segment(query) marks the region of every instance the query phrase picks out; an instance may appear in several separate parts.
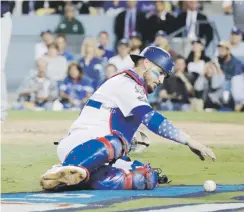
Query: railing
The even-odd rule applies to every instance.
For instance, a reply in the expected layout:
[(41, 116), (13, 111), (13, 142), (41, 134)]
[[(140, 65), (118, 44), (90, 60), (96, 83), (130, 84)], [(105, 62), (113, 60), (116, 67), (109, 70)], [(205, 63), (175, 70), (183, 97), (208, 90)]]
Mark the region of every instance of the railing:
[[(181, 38), (179, 43), (181, 44), (180, 49), (182, 52), (180, 53), (184, 56), (187, 56), (188, 54), (190, 41), (187, 37), (186, 32), (186, 26), (184, 26), (170, 34), (169, 37), (171, 43), (175, 41), (177, 39), (175, 39), (178, 34), (181, 34)], [(214, 38), (209, 47), (211, 51), (209, 53), (209, 57), (214, 56), (216, 49), (216, 47), (220, 40), (220, 36), (217, 29), (216, 25), (214, 21), (197, 21), (196, 26), (196, 35), (200, 35), (199, 34), (200, 25), (205, 24), (210, 24), (213, 30)]]

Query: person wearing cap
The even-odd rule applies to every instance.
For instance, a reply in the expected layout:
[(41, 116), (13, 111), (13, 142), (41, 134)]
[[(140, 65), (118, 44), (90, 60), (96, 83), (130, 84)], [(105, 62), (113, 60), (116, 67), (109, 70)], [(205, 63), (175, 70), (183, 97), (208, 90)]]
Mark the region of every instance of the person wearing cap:
[(48, 49), (48, 44), (49, 46), (52, 42), (53, 44), (54, 38), (51, 31), (49, 30), (45, 30), (47, 31), (42, 31), (40, 35), (42, 40), (41, 42), (35, 44), (35, 59), (37, 59), (45, 55), (46, 53), (47, 55)]
[(226, 107), (231, 108), (233, 107), (232, 95), (231, 92), (231, 81), (233, 77), (242, 73), (241, 62), (235, 57), (231, 54), (231, 43), (228, 41), (221, 41), (218, 45), (218, 56), (217, 63), (221, 69), (225, 76), (225, 80), (223, 96), (223, 100)]
[(169, 53), (163, 49), (153, 46), (149, 46), (142, 51), (139, 55), (129, 55), (134, 63), (134, 67), (126, 70), (114, 76), (101, 85), (89, 99), (77, 119), (72, 125), (67, 134), (58, 144), (57, 151), (61, 165), (54, 166), (41, 176), (41, 185), (43, 189), (53, 191), (61, 187), (68, 190), (70, 186), (87, 185), (90, 189), (107, 190), (137, 190), (154, 189), (157, 184), (161, 182), (159, 173), (148, 164), (144, 164), (138, 161), (133, 161), (127, 162), (123, 157), (127, 157), (134, 143), (134, 136), (140, 125), (142, 124), (154, 133), (164, 138), (174, 141), (187, 147), (202, 160), (209, 156), (214, 161), (216, 158), (212, 150), (206, 146), (192, 139), (181, 130), (177, 128), (164, 116), (153, 109), (148, 102), (148, 94), (153, 93), (158, 86), (163, 83), (165, 78), (171, 76), (174, 67), (174, 63)]
[(236, 27), (233, 27), (231, 31), (230, 40), (232, 46), (231, 51), (232, 55), (233, 55), (239, 59), (243, 62), (244, 62), (244, 42), (242, 40), (242, 31)]
[(171, 33), (173, 29), (173, 25), (172, 25), (175, 19), (175, 17), (167, 11), (165, 6), (166, 2), (161, 0), (154, 1), (156, 9), (154, 13), (151, 13), (147, 19), (147, 29), (146, 33), (147, 39), (150, 43), (152, 43), (155, 37), (156, 32), (157, 32), (160, 30), (162, 30), (168, 33)]
[(118, 54), (115, 56), (111, 57), (108, 61), (109, 64), (114, 64), (119, 72), (124, 70), (129, 69), (133, 67), (133, 61), (131, 59), (129, 54), (130, 50), (129, 41), (127, 39), (123, 38), (118, 42), (117, 49)]
[[(230, 42), (228, 41), (220, 41), (220, 42), (218, 45), (218, 62), (223, 72), (224, 72), (226, 81), (229, 83), (232, 77), (236, 75), (241, 74), (242, 70), (241, 69), (241, 63), (236, 57), (231, 54), (231, 50), (232, 46)], [(228, 85), (228, 89), (229, 91), (229, 87)]]
[(141, 49), (143, 44), (142, 41), (142, 37), (140, 33), (136, 32), (132, 32), (131, 36), (130, 37), (130, 53), (133, 54), (138, 54), (140, 53), (142, 49)]
[(176, 55), (177, 55), (175, 51), (172, 49), (170, 49), (169, 41), (167, 37), (167, 33), (165, 31), (161, 30), (159, 30), (155, 35), (154, 45), (159, 47), (169, 52), (171, 56), (172, 56), (174, 60), (176, 59)]

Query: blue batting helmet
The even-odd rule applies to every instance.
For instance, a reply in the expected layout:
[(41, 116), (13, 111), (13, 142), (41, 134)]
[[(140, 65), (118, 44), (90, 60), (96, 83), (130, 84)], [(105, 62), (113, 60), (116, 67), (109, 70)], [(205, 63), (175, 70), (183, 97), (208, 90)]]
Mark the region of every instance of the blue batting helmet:
[(173, 71), (174, 63), (172, 58), (170, 54), (166, 51), (158, 47), (152, 46), (148, 46), (150, 47), (146, 47), (140, 54), (141, 55), (135, 55), (131, 54), (130, 56), (133, 62), (135, 63), (140, 59), (146, 58), (158, 66), (165, 72), (166, 76), (167, 77), (171, 75)]

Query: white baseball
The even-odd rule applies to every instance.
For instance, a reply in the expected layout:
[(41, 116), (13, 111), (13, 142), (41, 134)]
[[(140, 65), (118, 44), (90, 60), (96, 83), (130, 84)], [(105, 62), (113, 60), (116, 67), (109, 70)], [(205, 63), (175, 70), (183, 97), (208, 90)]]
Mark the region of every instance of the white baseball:
[(215, 182), (211, 180), (207, 180), (206, 182), (205, 180), (203, 187), (204, 187), (204, 191), (209, 192), (214, 192), (216, 189), (216, 183)]

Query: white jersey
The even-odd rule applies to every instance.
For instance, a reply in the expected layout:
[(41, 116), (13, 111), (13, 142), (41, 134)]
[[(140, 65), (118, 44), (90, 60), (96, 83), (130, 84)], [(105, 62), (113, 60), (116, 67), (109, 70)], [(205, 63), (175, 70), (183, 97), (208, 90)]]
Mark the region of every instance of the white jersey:
[[(91, 139), (104, 136), (111, 134), (111, 130), (117, 130), (124, 134), (126, 134), (128, 139), (132, 138), (139, 124), (134, 122), (132, 117), (131, 111), (135, 108), (139, 106), (145, 105), (150, 106), (148, 102), (147, 95), (145, 91), (144, 87), (137, 82), (138, 80), (124, 73), (111, 78), (107, 81), (90, 97), (91, 101), (98, 102), (102, 104), (101, 108), (97, 108), (89, 106), (85, 106), (81, 112), (77, 120), (74, 122), (69, 130), (69, 134), (66, 138), (62, 139), (58, 147), (58, 154), (62, 162), (66, 155), (75, 147)], [(132, 75), (136, 76), (135, 72), (129, 71)], [(120, 131), (124, 130), (124, 132)]]

